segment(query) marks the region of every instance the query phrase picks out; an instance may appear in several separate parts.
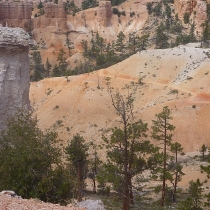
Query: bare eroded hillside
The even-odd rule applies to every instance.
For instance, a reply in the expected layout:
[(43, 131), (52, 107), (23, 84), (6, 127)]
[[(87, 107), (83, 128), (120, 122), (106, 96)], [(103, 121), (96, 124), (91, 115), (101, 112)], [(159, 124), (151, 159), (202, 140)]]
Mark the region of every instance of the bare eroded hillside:
[(173, 119), (173, 123), (176, 127), (174, 135), (174, 140), (182, 143), (184, 147), (185, 152), (196, 151), (200, 148), (202, 144), (209, 144), (209, 127), (208, 125), (210, 117), (210, 86), (209, 59), (208, 54), (210, 50), (187, 46), (182, 46), (172, 49), (143, 51), (130, 57), (126, 60), (111, 67), (87, 74), (65, 78), (50, 78), (31, 84), (30, 95), (31, 104), (37, 114), (41, 128), (48, 128), (52, 126), (58, 132), (61, 139), (68, 140), (76, 133), (83, 135), (88, 141), (92, 140), (99, 144), (102, 142), (101, 135), (117, 122), (117, 117), (111, 103), (110, 97), (107, 91), (107, 77), (110, 77), (111, 84), (115, 89), (120, 88), (133, 81), (137, 83), (141, 77), (143, 84), (139, 84), (135, 103), (136, 117), (141, 118), (148, 123), (150, 128), (152, 118), (154, 119), (155, 114), (160, 112), (163, 106), (168, 106), (172, 109)]

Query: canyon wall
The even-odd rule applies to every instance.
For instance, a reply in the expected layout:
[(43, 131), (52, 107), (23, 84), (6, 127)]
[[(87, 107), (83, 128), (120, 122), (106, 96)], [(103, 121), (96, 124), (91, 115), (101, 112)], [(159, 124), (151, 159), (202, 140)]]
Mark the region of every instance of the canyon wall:
[(202, 31), (202, 29), (201, 24), (207, 20), (207, 4), (209, 0), (208, 1), (204, 0), (174, 0), (174, 2), (175, 14), (176, 12), (182, 21), (185, 13), (189, 13), (190, 15), (190, 19), (195, 22), (196, 26), (196, 33), (201, 33)]
[(30, 3), (24, 2), (0, 2), (0, 24), (4, 25), (2, 26), (15, 27), (20, 27), (26, 30), (28, 30), (28, 27), (30, 27), (30, 24), (32, 12), (32, 6)]
[(67, 17), (64, 5), (64, 3), (62, 3), (56, 4), (52, 2), (48, 2), (44, 4), (44, 15), (41, 16), (33, 19), (33, 25), (34, 29), (38, 28), (42, 28), (55, 27), (55, 30), (58, 31), (66, 30), (66, 23)]
[(15, 113), (19, 108), (29, 108), (29, 87), (30, 83), (29, 76), (29, 67), (30, 69), (29, 60), (29, 50), (30, 38), (28, 34), (23, 29), (17, 28), (9, 28), (0, 26), (0, 117), (0, 130), (6, 127), (6, 121), (8, 116)]

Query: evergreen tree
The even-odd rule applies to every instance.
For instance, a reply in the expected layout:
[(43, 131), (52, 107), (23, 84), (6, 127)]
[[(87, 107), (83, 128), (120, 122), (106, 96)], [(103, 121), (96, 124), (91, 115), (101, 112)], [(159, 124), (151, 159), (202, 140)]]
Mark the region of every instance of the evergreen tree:
[(111, 86), (109, 86), (109, 92), (112, 100), (112, 104), (118, 116), (120, 117), (121, 127), (114, 127), (110, 137), (102, 136), (107, 146), (107, 157), (108, 163), (104, 165), (107, 176), (107, 181), (112, 183), (115, 190), (121, 193), (123, 201), (123, 210), (130, 210), (131, 204), (134, 204), (132, 178), (138, 174), (149, 168), (149, 162), (148, 160), (151, 152), (154, 152), (155, 148), (153, 146), (149, 141), (145, 139), (147, 136), (146, 132), (148, 131), (147, 124), (140, 120), (134, 122), (133, 120), (134, 96), (136, 91), (136, 87), (133, 83), (133, 85), (126, 85), (125, 89), (126, 89), (128, 94), (124, 96), (118, 91), (115, 93), (112, 92)]
[(160, 113), (155, 115), (156, 119), (152, 121), (153, 123), (152, 130), (152, 136), (155, 140), (160, 141), (163, 146), (161, 147), (162, 151), (161, 153), (157, 155), (157, 160), (159, 159), (162, 164), (162, 166), (157, 167), (153, 172), (159, 174), (159, 177), (162, 181), (162, 190), (161, 188), (162, 193), (161, 206), (164, 206), (166, 189), (166, 180), (171, 180), (171, 174), (169, 170), (167, 170), (167, 166), (168, 162), (173, 158), (168, 154), (167, 149), (170, 148), (172, 141), (172, 134), (171, 132), (176, 128), (169, 122), (172, 118), (170, 109), (166, 106), (164, 106), (162, 112)]
[(64, 76), (66, 72), (67, 66), (66, 57), (66, 53), (62, 47), (59, 52), (57, 60), (59, 63), (58, 67), (58, 71), (56, 75), (57, 76)]
[(88, 49), (89, 51), (88, 47), (87, 40), (82, 40), (81, 44), (83, 49), (83, 53), (84, 57), (87, 57), (88, 55)]
[(123, 32), (122, 31), (117, 35), (117, 39), (115, 45), (115, 49), (116, 51), (122, 53), (120, 54), (124, 54), (125, 50), (125, 43), (124, 45), (125, 36)]
[(210, 39), (210, 29), (208, 21), (205, 21), (205, 22), (201, 24), (202, 28), (203, 28), (202, 39), (201, 41), (205, 43)]
[(176, 198), (177, 186), (178, 182), (181, 181), (182, 176), (185, 175), (182, 170), (183, 167), (182, 166), (178, 161), (178, 154), (181, 153), (182, 153), (183, 149), (182, 145), (180, 143), (176, 142), (169, 145), (171, 146), (170, 151), (175, 154), (175, 162), (172, 167), (171, 169), (173, 173), (172, 179), (170, 180), (173, 185), (173, 202), (176, 202)]
[(88, 152), (88, 146), (85, 142), (84, 138), (78, 134), (74, 135), (72, 140), (70, 141), (68, 145), (65, 149), (65, 152), (67, 156), (67, 160), (74, 166), (77, 176), (77, 185), (78, 201), (82, 201), (83, 191), (84, 185), (85, 173), (87, 165), (87, 159), (88, 155), (87, 150)]
[(69, 55), (71, 55), (70, 52), (71, 49), (74, 49), (74, 43), (70, 41), (69, 37), (69, 33), (67, 31), (66, 33), (66, 44), (68, 48), (69, 51)]
[(38, 81), (44, 78), (45, 73), (45, 69), (43, 64), (42, 63), (41, 55), (40, 52), (33, 52), (33, 73), (32, 78), (31, 76), (32, 81)]
[(205, 152), (206, 152), (208, 148), (204, 143), (200, 149), (200, 151), (202, 158), (203, 162), (205, 159)]
[(156, 44), (159, 49), (163, 49), (167, 47), (168, 45), (168, 41), (167, 43), (168, 37), (164, 32), (164, 26), (161, 22), (161, 25), (157, 28), (156, 33)]
[(88, 176), (93, 182), (93, 193), (96, 193), (96, 178), (99, 171), (101, 167), (102, 162), (99, 157), (97, 150), (99, 149), (99, 146), (97, 146), (91, 142), (90, 146), (92, 147), (92, 152), (89, 156), (88, 171)]
[(10, 189), (16, 192), (16, 193), (24, 198), (37, 198), (49, 202), (66, 204), (66, 200), (72, 197), (72, 193), (73, 185), (72, 180), (73, 178), (65, 168), (61, 162), (61, 150), (58, 146), (59, 140), (57, 137), (57, 133), (48, 130), (44, 132), (39, 129), (37, 123), (37, 119), (34, 117), (32, 112), (19, 110), (17, 114), (8, 119), (7, 128), (0, 136), (0, 190)]
[(90, 8), (97, 7), (98, 6), (98, 2), (95, 0), (84, 0), (82, 3), (82, 9), (84, 10)]
[(185, 24), (188, 24), (189, 23), (190, 13), (186, 12), (185, 11), (183, 19)]
[(44, 76), (49, 77), (50, 75), (50, 73), (52, 66), (50, 63), (48, 57), (45, 65), (45, 69), (46, 75)]
[(178, 207), (178, 210), (203, 210), (202, 195), (202, 184), (198, 178), (196, 181), (197, 182), (191, 181), (189, 183), (190, 185), (188, 190), (189, 196), (188, 198), (180, 203)]
[(151, 2), (149, 2), (146, 4), (149, 15), (152, 14), (153, 10), (152, 6), (153, 8), (153, 3)]

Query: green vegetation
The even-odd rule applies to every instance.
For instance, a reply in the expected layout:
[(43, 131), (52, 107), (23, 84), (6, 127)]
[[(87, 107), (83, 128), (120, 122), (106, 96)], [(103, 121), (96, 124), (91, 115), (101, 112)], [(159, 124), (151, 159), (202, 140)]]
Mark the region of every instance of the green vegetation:
[(66, 53), (62, 47), (59, 52), (57, 60), (59, 63), (59, 64), (54, 66), (52, 73), (52, 76), (55, 77), (61, 76), (65, 76), (67, 74), (65, 74), (67, 69), (66, 54)]
[(202, 184), (198, 178), (194, 183), (194, 181), (190, 181), (189, 184), (190, 185), (188, 190), (189, 196), (186, 200), (182, 201), (178, 207), (178, 210), (186, 210), (184, 209), (191, 210), (203, 210), (202, 195)]
[[(91, 192), (98, 195), (106, 204), (108, 209), (122, 209), (124, 210), (136, 209), (148, 210), (169, 208), (173, 205), (178, 209), (203, 209), (204, 206), (210, 206), (210, 193), (203, 198), (202, 184), (199, 180), (190, 182), (188, 192), (183, 194), (177, 187), (179, 182), (184, 174), (182, 171), (182, 166), (178, 159), (178, 154), (183, 154), (183, 149), (180, 143), (172, 141), (172, 136), (175, 126), (171, 124), (172, 117), (171, 111), (168, 107), (164, 107), (160, 113), (155, 115), (151, 134), (149, 131), (148, 124), (141, 119), (137, 119), (134, 112), (135, 98), (135, 94), (140, 86), (136, 83), (132, 83), (122, 88), (122, 92), (126, 93), (125, 95), (118, 90), (114, 90), (110, 84), (110, 78), (107, 78), (108, 92), (110, 94), (112, 105), (115, 110), (118, 117), (118, 125), (107, 130), (102, 137), (104, 144), (97, 146), (92, 142), (87, 144), (85, 139), (81, 135), (77, 134), (69, 141), (68, 146), (64, 148), (57, 136), (56, 132), (50, 130), (42, 131), (37, 127), (37, 119), (33, 116), (31, 112), (25, 112), (21, 111), (9, 119), (7, 129), (1, 133), (0, 140), (0, 175), (2, 179), (0, 181), (0, 190), (9, 189), (13, 190), (24, 198), (29, 198), (33, 197), (44, 201), (56, 203), (66, 204), (74, 197), (81, 201), (85, 191), (86, 178), (89, 178), (93, 187)], [(142, 192), (144, 182), (148, 182), (153, 179), (163, 183), (155, 188), (145, 188), (149, 191)], [(202, 159), (210, 162), (209, 154), (205, 155), (207, 148), (204, 144), (201, 148)], [(106, 162), (101, 162), (98, 152), (101, 148), (106, 155)], [(209, 179), (210, 176), (209, 165), (201, 166), (201, 172), (206, 172)], [(57, 120), (54, 125), (54, 130), (64, 125), (62, 120)], [(162, 192), (162, 196), (158, 196), (154, 201), (150, 194), (155, 192)], [(152, 176), (143, 177), (143, 173), (150, 171)], [(152, 138), (158, 141), (155, 147), (150, 141)], [(68, 127), (63, 127), (70, 133), (71, 129)], [(54, 110), (59, 109), (59, 105), (55, 105)], [(98, 124), (92, 124), (97, 128)], [(171, 184), (167, 186), (166, 181)]]
[(75, 4), (73, 0), (71, 1), (67, 0), (65, 3), (65, 10), (67, 14), (72, 14), (74, 17), (76, 13), (80, 11), (80, 10)]
[(37, 81), (43, 79), (46, 75), (45, 69), (43, 63), (42, 65), (42, 61), (41, 57), (40, 52), (36, 51), (37, 52), (33, 52), (33, 62), (34, 60), (33, 69), (33, 74), (31, 76), (31, 80), (33, 81)]
[(20, 111), (20, 112), (9, 119), (7, 126), (7, 130), (0, 134), (0, 146), (1, 150), (0, 155), (0, 174), (1, 178), (0, 183), (0, 190), (10, 189), (16, 192), (16, 193), (24, 198), (29, 198), (33, 197), (45, 201), (49, 202), (66, 204), (66, 199), (72, 196), (73, 190), (73, 183), (74, 177), (66, 170), (64, 165), (61, 162), (61, 149), (57, 146), (58, 142), (57, 133), (49, 130), (42, 132), (37, 125), (37, 119), (33, 117), (31, 112)]
[(162, 184), (161, 189), (162, 193), (161, 206), (164, 206), (165, 204), (166, 184), (166, 180), (172, 180), (172, 176), (170, 172), (167, 168), (167, 164), (170, 159), (171, 161), (172, 156), (168, 154), (168, 150), (170, 147), (172, 143), (172, 133), (171, 133), (175, 128), (176, 127), (169, 123), (172, 118), (170, 109), (167, 107), (163, 107), (162, 113), (156, 114), (156, 118), (153, 122), (152, 130), (152, 136), (155, 140), (160, 141), (162, 146), (161, 148), (162, 152), (158, 153), (156, 156), (156, 161), (158, 161), (159, 162), (158, 167), (153, 170), (153, 171), (155, 178), (158, 178), (158, 175), (160, 180), (162, 180)]
[(184, 12), (184, 16), (183, 19), (185, 24), (188, 24), (189, 22), (190, 15), (187, 11), (185, 14)]
[(98, 6), (98, 2), (95, 0), (84, 0), (82, 3), (82, 9), (84, 10), (90, 8), (97, 7)]
[(112, 6), (116, 6), (126, 1), (124, 0), (111, 0)]
[(156, 150), (154, 146), (146, 139), (147, 135), (146, 133), (148, 129), (147, 127), (147, 123), (144, 123), (141, 119), (137, 121), (133, 121), (134, 118), (133, 113), (134, 103), (133, 105), (136, 89), (136, 85), (128, 85), (124, 87), (129, 91), (127, 91), (129, 94), (125, 96), (121, 95), (119, 91), (115, 93), (112, 92), (112, 88), (113, 87), (109, 86), (109, 92), (112, 100), (112, 104), (117, 114), (120, 118), (121, 127), (113, 127), (110, 137), (103, 136), (103, 140), (105, 141), (107, 150), (107, 162), (104, 166), (103, 177), (106, 173), (105, 181), (112, 184), (114, 190), (119, 193), (122, 200), (123, 205), (122, 209), (129, 210), (132, 204), (134, 206), (133, 183), (132, 181), (134, 176), (143, 172), (151, 167), (149, 159), (153, 154)]
[(66, 154), (67, 156), (67, 160), (72, 163), (73, 166), (76, 172), (77, 178), (77, 195), (78, 201), (82, 201), (83, 192), (84, 186), (85, 168), (87, 167), (88, 145), (85, 142), (84, 138), (78, 134), (75, 134), (73, 138), (69, 143), (69, 144), (65, 149)]

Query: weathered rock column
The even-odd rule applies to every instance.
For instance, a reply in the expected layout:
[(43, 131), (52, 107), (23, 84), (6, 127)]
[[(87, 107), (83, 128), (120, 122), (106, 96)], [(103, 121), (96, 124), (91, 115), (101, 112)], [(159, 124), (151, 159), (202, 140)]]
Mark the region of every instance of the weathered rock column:
[(0, 26), (0, 130), (5, 128), (6, 122), (9, 115), (13, 114), (20, 108), (29, 108), (29, 88), (30, 84), (29, 69), (29, 48), (30, 38), (28, 34), (23, 29), (19, 28), (9, 28)]

